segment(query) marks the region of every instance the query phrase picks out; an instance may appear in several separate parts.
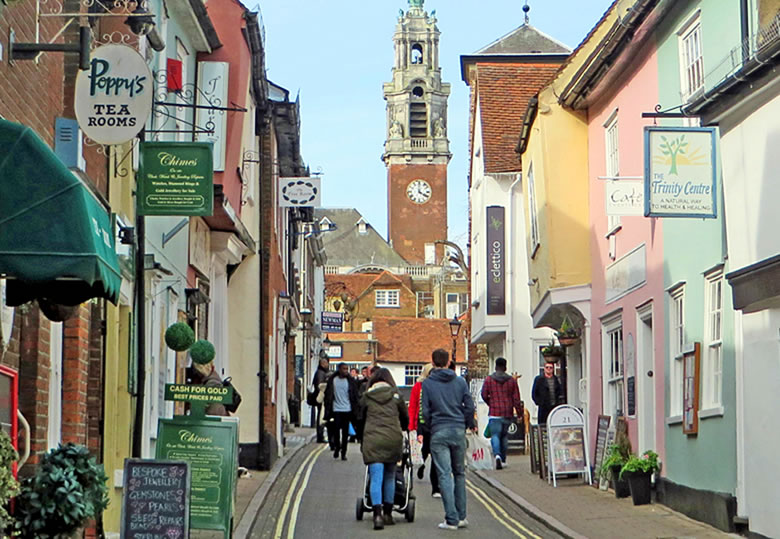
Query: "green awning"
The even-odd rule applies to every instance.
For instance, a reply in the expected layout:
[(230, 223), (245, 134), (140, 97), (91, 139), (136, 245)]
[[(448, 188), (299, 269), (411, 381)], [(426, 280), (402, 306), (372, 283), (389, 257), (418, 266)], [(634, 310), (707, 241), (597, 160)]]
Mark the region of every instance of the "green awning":
[(0, 275), (8, 278), (7, 301), (10, 306), (22, 304), (35, 298), (43, 297), (54, 303), (76, 305), (94, 297), (106, 298), (117, 304), (121, 279), (111, 222), (107, 212), (84, 183), (63, 164), (51, 149), (28, 127), (0, 119)]

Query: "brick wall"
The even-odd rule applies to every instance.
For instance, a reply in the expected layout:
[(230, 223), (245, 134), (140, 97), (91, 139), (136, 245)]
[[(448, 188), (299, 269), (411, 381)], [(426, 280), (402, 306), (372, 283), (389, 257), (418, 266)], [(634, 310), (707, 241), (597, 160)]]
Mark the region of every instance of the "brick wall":
[[(411, 264), (422, 264), (425, 260), (424, 244), (447, 239), (447, 165), (424, 165), (409, 164), (411, 165), (390, 165), (388, 169), (388, 235), (394, 249)], [(432, 187), (432, 196), (425, 204), (416, 204), (409, 199), (406, 192), (409, 183), (415, 179), (423, 179)], [(441, 257), (441, 247), (436, 250)]]
[[(30, 456), (28, 463), (33, 465), (39, 462), (40, 454), (45, 453), (47, 449), (49, 376), (50, 366), (50, 324), (41, 313), (36, 303), (30, 303), (17, 310), (17, 314), (20, 318), (19, 347), (20, 351), (19, 378), (19, 409), (30, 424)], [(32, 472), (32, 466), (26, 466), (21, 469), (24, 475)]]
[(82, 304), (78, 309), (76, 315), (64, 322), (63, 357), (62, 420), (62, 443), (71, 442), (75, 444), (86, 445), (88, 420), (87, 415), (87, 395), (89, 371), (90, 325), (91, 314), (89, 304)]

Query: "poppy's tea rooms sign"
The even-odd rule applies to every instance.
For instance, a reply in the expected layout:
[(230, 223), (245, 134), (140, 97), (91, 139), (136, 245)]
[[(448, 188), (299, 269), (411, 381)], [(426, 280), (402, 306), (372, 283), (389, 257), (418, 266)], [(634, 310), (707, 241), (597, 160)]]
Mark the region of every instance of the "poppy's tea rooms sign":
[(152, 109), (153, 93), (152, 75), (142, 56), (136, 50), (124, 45), (110, 44), (99, 47), (91, 52), (90, 69), (78, 72), (75, 89), (75, 114), (80, 127), (87, 137), (101, 144), (122, 144), (134, 138), (141, 130)]
[(176, 216), (210, 216), (213, 212), (213, 181), (212, 144), (203, 142), (141, 142), (137, 210), (139, 215)]
[(715, 218), (717, 214), (716, 199), (716, 175), (715, 146), (716, 136), (714, 128), (693, 128), (649, 127), (645, 128), (645, 216), (654, 217), (684, 217)]
[(506, 261), (504, 227), (504, 206), (488, 206), (487, 211), (487, 229), (486, 233), (487, 241), (487, 315), (505, 315), (505, 267)]
[(321, 204), (321, 177), (283, 177), (279, 179), (279, 186), (278, 199), (280, 207), (319, 207)]

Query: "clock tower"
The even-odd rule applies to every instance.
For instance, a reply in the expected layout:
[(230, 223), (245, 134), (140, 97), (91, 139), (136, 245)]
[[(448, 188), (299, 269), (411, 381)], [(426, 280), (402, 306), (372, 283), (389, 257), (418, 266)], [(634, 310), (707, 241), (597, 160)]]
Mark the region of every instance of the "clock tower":
[(451, 156), (447, 134), (447, 100), (450, 93), (450, 83), (442, 83), (439, 62), (439, 33), (433, 11), (430, 15), (423, 8), (424, 0), (409, 0), (408, 12), (400, 12), (393, 39), (395, 52), (392, 81), (384, 84), (383, 91), (387, 106), (387, 136), (382, 157), (388, 172), (388, 230), (389, 240), (395, 250), (411, 264), (439, 263), (444, 248), (434, 245), (435, 240), (447, 240), (447, 166)]

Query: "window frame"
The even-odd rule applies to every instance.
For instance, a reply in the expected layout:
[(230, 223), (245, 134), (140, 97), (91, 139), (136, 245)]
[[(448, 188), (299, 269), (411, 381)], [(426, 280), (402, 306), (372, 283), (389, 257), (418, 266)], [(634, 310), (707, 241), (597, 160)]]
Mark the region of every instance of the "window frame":
[[(400, 289), (375, 289), (375, 308), (400, 308)], [(392, 301), (392, 296), (395, 296), (395, 302)], [(380, 296), (383, 299), (380, 301)]]
[[(605, 151), (605, 174), (607, 178), (617, 178), (620, 174), (619, 136), (618, 109), (615, 109), (609, 116), (603, 125), (604, 129)], [(613, 237), (621, 228), (621, 217), (607, 215), (607, 232), (606, 237), (610, 240), (609, 253), (610, 258), (614, 260), (616, 256), (615, 241)]]
[(602, 321), (602, 371), (604, 404), (603, 413), (615, 417), (626, 414), (625, 385), (625, 365), (622, 314), (612, 318)]
[[(413, 386), (417, 379), (422, 373), (423, 368), (423, 364), (408, 364), (404, 366), (404, 386)], [(409, 382), (411, 377), (411, 383)]]
[(528, 185), (529, 201), (529, 210), (531, 250), (531, 257), (533, 259), (540, 245), (540, 239), (538, 211), (535, 182), (534, 179), (534, 164), (532, 160), (529, 166), (528, 172), (526, 175)]
[[(700, 12), (698, 9), (694, 14), (681, 28), (678, 32), (678, 53), (680, 69), (680, 93), (682, 101), (686, 102), (703, 91), (705, 84), (705, 77), (703, 60), (701, 23)], [(691, 51), (690, 44), (698, 47), (696, 51)], [(691, 52), (694, 54), (698, 53), (694, 58)]]
[(668, 291), (669, 299), (669, 324), (670, 332), (669, 347), (670, 345), (669, 356), (672, 363), (670, 367), (669, 408), (669, 420), (682, 422), (683, 404), (683, 375), (685, 343), (685, 283), (676, 286)]
[(701, 376), (702, 388), (702, 410), (717, 409), (723, 405), (722, 391), (723, 377), (723, 319), (724, 277), (722, 268), (719, 268), (705, 276), (704, 335)]

